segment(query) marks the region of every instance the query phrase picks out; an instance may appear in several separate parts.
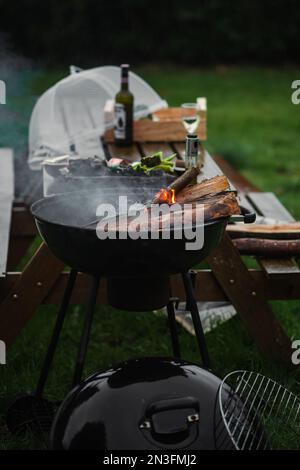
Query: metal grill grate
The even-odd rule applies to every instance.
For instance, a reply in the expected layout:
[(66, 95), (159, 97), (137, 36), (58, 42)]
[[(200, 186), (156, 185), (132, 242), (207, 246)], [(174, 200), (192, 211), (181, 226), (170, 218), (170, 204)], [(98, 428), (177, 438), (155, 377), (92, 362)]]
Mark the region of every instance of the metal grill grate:
[[(243, 371), (235, 371), (226, 376), (219, 390), (218, 398), (221, 415), (220, 420), (227, 431), (227, 445), (240, 450), (261, 450), (273, 448), (279, 449), (286, 448), (300, 448), (300, 399), (281, 385), (269, 378), (255, 372)], [(224, 438), (224, 428), (218, 423), (216, 427), (216, 441), (218, 448), (223, 447), (226, 442), (226, 435)]]

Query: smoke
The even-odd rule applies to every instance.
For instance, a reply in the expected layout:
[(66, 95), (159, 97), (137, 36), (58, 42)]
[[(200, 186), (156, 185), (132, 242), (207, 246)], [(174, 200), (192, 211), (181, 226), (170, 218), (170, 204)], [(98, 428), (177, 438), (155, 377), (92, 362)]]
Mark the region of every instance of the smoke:
[(31, 83), (37, 71), (33, 66), (31, 61), (15, 53), (12, 48), (6, 35), (0, 32), (0, 79), (4, 81), (6, 86), (6, 104), (0, 106), (0, 147), (9, 147), (13, 149), (14, 153), (15, 179), (15, 195), (16, 199), (24, 199), (29, 203), (36, 198), (34, 194), (41, 194), (41, 174), (35, 174), (29, 170), (27, 163), (28, 143), (28, 129), (31, 112), (36, 99), (31, 90)]
[[(6, 104), (0, 106), (0, 146), (13, 148), (14, 154), (15, 178), (15, 197), (25, 201), (29, 206), (33, 202), (43, 197), (43, 180), (42, 171), (30, 171), (28, 164), (28, 134), (30, 117), (37, 98), (33, 91), (34, 80), (38, 77), (41, 71), (32, 61), (17, 54), (10, 45), (7, 37), (0, 32), (0, 79), (6, 83)], [(68, 179), (62, 177), (53, 178), (53, 187), (49, 188), (48, 195), (67, 192), (87, 191), (91, 199), (86, 215), (78, 200), (74, 203), (71, 196), (63, 198), (67, 213), (71, 216), (74, 225), (90, 222), (90, 214), (94, 219), (97, 205), (103, 202), (115, 202), (119, 195), (126, 195), (130, 192), (130, 202), (144, 202), (152, 197), (160, 188), (168, 186), (168, 177), (155, 178), (150, 182), (151, 178), (113, 177), (105, 178), (92, 178), (92, 183), (90, 178)], [(94, 213), (90, 213), (91, 206)], [(58, 189), (57, 184), (62, 184)]]
[[(83, 226), (91, 223), (97, 220), (96, 214), (96, 210), (99, 205), (105, 203), (114, 206), (118, 214), (119, 205), (119, 197), (126, 196), (128, 200), (129, 205), (137, 203), (145, 204), (152, 199), (159, 189), (166, 187), (173, 181), (174, 177), (170, 175), (164, 174), (154, 176), (132, 175), (117, 174), (112, 170), (106, 169), (102, 166), (91, 173), (92, 167), (87, 163), (78, 163), (78, 168), (75, 174), (71, 171), (66, 173), (64, 171), (63, 165), (45, 165), (44, 170), (44, 190), (46, 196), (57, 195), (53, 202), (49, 200), (40, 205), (36, 214), (52, 222), (74, 226)], [(89, 159), (84, 162), (94, 161)]]

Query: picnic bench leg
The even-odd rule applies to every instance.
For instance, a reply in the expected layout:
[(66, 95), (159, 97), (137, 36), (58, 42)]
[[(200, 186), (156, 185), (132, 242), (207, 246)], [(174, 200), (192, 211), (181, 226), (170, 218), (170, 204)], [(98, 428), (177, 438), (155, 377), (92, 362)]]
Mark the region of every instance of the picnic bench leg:
[(26, 253), (28, 249), (38, 234), (35, 222), (33, 217), (29, 210), (29, 208), (23, 204), (19, 204), (15, 203), (13, 207), (10, 231), (10, 235), (7, 266), (9, 271), (10, 270), (14, 269)]
[(225, 234), (220, 244), (207, 259), (214, 275), (230, 301), (232, 303), (243, 320), (249, 332), (262, 352), (292, 367), (291, 356), (292, 354), (291, 343), (281, 324), (272, 310), (266, 299), (262, 288), (252, 277), (242, 260), (238, 251), (227, 234)]
[(54, 256), (46, 245), (43, 242), (40, 247), (24, 269), (18, 281), (12, 287), (3, 300), (0, 305), (0, 339), (5, 342), (7, 348), (11, 345), (23, 328), (31, 318), (58, 278), (64, 268), (64, 263)]
[(7, 266), (8, 270), (10, 270), (14, 269), (25, 255), (33, 241), (35, 237), (36, 236), (31, 236), (33, 237), (12, 237), (10, 238), (8, 255)]

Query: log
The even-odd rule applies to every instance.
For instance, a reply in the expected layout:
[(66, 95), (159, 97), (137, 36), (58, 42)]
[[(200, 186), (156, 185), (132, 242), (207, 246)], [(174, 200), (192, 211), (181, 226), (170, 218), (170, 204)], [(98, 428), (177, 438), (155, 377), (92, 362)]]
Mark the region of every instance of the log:
[(243, 225), (228, 225), (227, 230), (231, 238), (257, 238), (287, 240), (300, 239), (300, 222), (291, 222), (293, 223), (279, 224), (267, 225), (263, 224)]
[[(232, 215), (240, 214), (240, 209), (234, 192), (226, 192), (226, 193), (203, 198), (201, 206), (203, 202), (204, 210), (204, 221), (213, 220), (219, 218), (229, 217)], [(179, 217), (186, 225), (191, 226), (197, 222), (196, 211), (200, 204), (201, 203), (195, 203), (187, 207), (181, 206), (177, 211), (164, 214), (159, 214), (158, 220), (154, 221), (159, 231), (160, 230), (167, 226), (174, 227), (174, 218)], [(149, 209), (139, 216), (139, 223), (136, 228), (137, 231), (145, 231), (150, 230), (150, 216), (154, 217), (151, 213), (151, 208), (147, 208)], [(128, 217), (127, 219), (120, 217), (117, 223), (117, 230), (124, 232), (128, 230), (128, 225), (135, 220), (135, 217)]]
[(166, 188), (156, 194), (152, 200), (152, 203), (155, 204), (162, 202), (171, 202), (172, 196), (173, 193), (177, 194), (184, 188), (193, 182), (197, 177), (200, 172), (199, 167), (192, 167), (186, 171), (173, 182)]
[[(214, 220), (220, 218), (224, 218), (229, 217), (233, 215), (240, 214), (240, 208), (233, 192), (229, 192), (222, 195), (217, 195), (207, 198), (203, 200), (204, 212), (204, 221)], [(184, 220), (185, 224), (190, 225), (195, 224), (196, 220), (196, 211), (200, 204), (194, 203), (191, 208), (184, 208), (183, 206), (181, 211), (177, 211), (176, 214), (181, 212), (182, 216), (184, 212)], [(166, 215), (160, 216), (159, 221), (159, 230), (163, 227), (165, 222), (169, 219), (170, 221), (170, 226), (172, 227), (174, 223), (174, 216), (172, 213)], [(146, 227), (141, 227), (144, 229)]]
[(228, 217), (233, 215), (237, 215), (241, 213), (240, 207), (237, 200), (235, 192), (231, 191), (228, 191), (223, 194), (215, 195), (201, 199), (201, 201), (204, 205), (204, 217), (205, 221), (215, 219), (221, 217)]
[(239, 238), (233, 240), (233, 243), (238, 249), (242, 255), (249, 255), (269, 257), (273, 258), (280, 257), (278, 258), (287, 257), (300, 256), (300, 240), (275, 240), (256, 238)]
[(200, 172), (200, 168), (197, 166), (198, 167), (194, 167), (190, 168), (174, 181), (169, 185), (168, 189), (173, 190), (174, 190), (177, 195), (183, 188), (184, 188), (190, 184), (196, 179)]
[(198, 184), (191, 186), (186, 187), (180, 191), (176, 193), (176, 202), (181, 203), (188, 203), (200, 200), (203, 197), (211, 194), (224, 192), (230, 188), (228, 180), (223, 174), (222, 176), (217, 176), (210, 179), (207, 179)]

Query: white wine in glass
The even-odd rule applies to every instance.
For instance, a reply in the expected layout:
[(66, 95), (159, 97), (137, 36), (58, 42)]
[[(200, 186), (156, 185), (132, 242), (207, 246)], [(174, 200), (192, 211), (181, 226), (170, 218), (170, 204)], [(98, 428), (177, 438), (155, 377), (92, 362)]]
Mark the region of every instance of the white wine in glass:
[(196, 103), (185, 103), (181, 105), (182, 111), (182, 117), (181, 119), (184, 126), (188, 134), (195, 134), (197, 131), (200, 121), (200, 117), (198, 108)]

